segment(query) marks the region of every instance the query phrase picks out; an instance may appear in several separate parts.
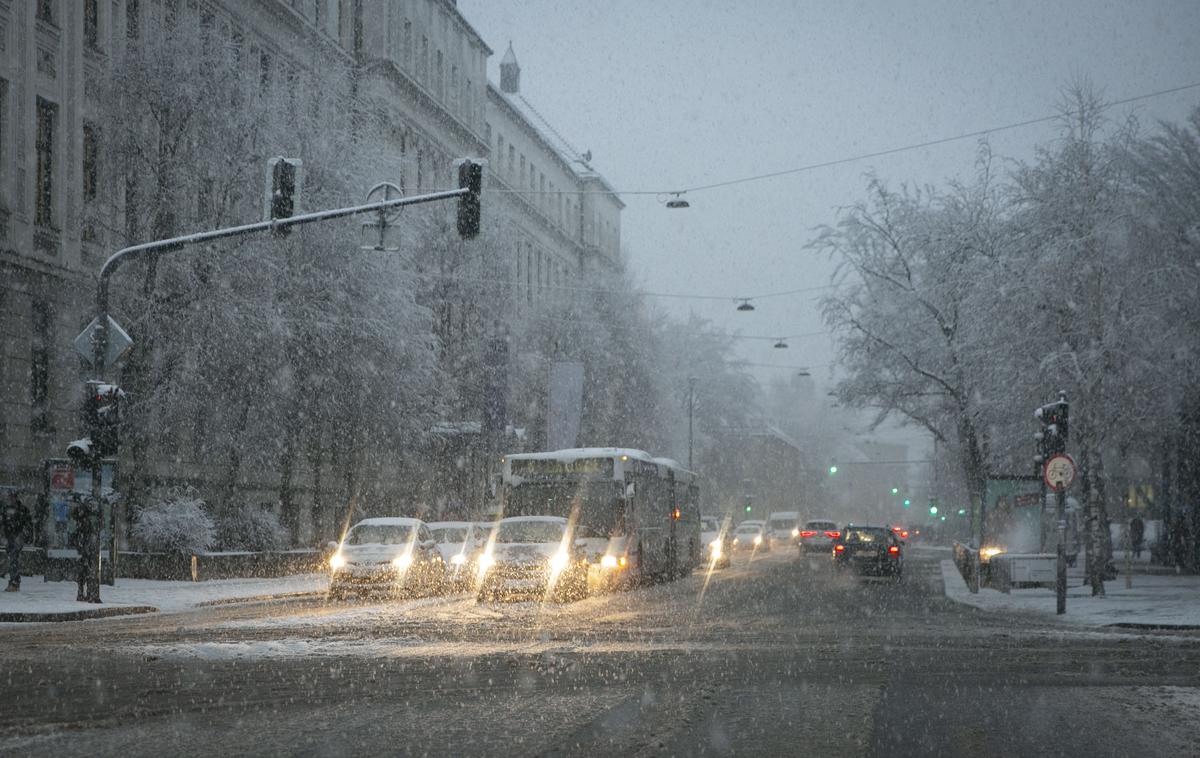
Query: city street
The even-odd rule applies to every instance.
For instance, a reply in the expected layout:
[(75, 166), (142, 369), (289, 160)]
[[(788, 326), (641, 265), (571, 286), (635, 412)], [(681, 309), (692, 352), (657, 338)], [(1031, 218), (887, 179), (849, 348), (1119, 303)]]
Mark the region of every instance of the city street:
[(0, 630), (7, 702), (0, 714), (0, 754), (152, 754), (453, 755), (752, 755), (757, 754), (918, 755), (1194, 755), (1195, 708), (1200, 704), (1200, 637), (1191, 632), (1126, 634), (1117, 630), (1081, 630), (1028, 616), (978, 611), (943, 598), (938, 554), (912, 549), (903, 582), (860, 581), (799, 565), (790, 549), (739, 561), (708, 579), (701, 572), (676, 582), (556, 607), (534, 603), (478, 605), (466, 595), (395, 602), (326, 602), (319, 598), (218, 606), (177, 613), (58, 624), (5, 625)]

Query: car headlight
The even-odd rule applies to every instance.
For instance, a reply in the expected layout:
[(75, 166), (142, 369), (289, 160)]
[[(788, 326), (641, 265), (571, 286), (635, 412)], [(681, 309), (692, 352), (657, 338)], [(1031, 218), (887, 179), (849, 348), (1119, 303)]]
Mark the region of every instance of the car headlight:
[(450, 560), (451, 563), (457, 565), (461, 565), (466, 563), (466, 556), (460, 553), (452, 556)]
[(601, 558), (600, 563), (601, 568), (606, 569), (614, 569), (618, 567), (618, 561), (616, 556), (606, 554)]
[(396, 557), (392, 561), (392, 565), (401, 568), (407, 568), (412, 564), (413, 558), (411, 554), (406, 553)]
[(491, 553), (485, 553), (480, 556), (478, 563), (480, 571), (484, 571), (492, 567), (495, 563), (495, 559)]
[(794, 528), (791, 532), (791, 536), (793, 537), (797, 537), (800, 535), (800, 531), (798, 528)]
[(1005, 552), (1004, 548), (996, 547), (987, 547), (980, 550), (980, 556), (983, 561), (986, 561), (995, 556)]
[(330, 568), (336, 571), (344, 567), (346, 562), (343, 556), (339, 553), (335, 553), (329, 560)]
[(721, 544), (719, 540), (714, 540), (709, 546), (711, 557), (715, 560), (721, 558), (722, 552)]
[(761, 535), (756, 535), (753, 539), (753, 544), (757, 546), (757, 545), (761, 545), (762, 541), (762, 539)]
[(560, 551), (550, 558), (550, 566), (553, 570), (560, 571), (568, 565), (570, 558), (566, 552)]
[(739, 544), (740, 540), (740, 538), (736, 537), (732, 539), (732, 544), (735, 545)]

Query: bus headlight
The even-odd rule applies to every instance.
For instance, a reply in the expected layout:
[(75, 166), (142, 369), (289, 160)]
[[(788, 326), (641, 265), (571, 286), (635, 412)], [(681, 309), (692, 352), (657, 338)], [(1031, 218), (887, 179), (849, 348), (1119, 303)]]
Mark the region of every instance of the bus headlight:
[(336, 571), (344, 567), (346, 563), (345, 559), (341, 555), (340, 553), (335, 553), (329, 560), (329, 564), (332, 570)]
[(618, 567), (618, 561), (616, 556), (605, 554), (600, 561), (600, 565), (602, 569), (614, 569)]
[(564, 551), (560, 551), (550, 558), (550, 566), (553, 571), (561, 571), (568, 565), (569, 559), (569, 555)]
[(762, 544), (762, 536), (760, 535), (756, 535), (753, 539), (753, 544), (757, 546)]
[(413, 563), (413, 559), (411, 554), (406, 553), (396, 557), (392, 561), (392, 565), (398, 568), (407, 568)]
[(480, 556), (478, 563), (480, 572), (488, 571), (495, 563), (495, 559), (491, 553), (485, 553)]
[(466, 563), (466, 556), (460, 553), (461, 554), (456, 554), (451, 557), (450, 562), (455, 565), (462, 565)]

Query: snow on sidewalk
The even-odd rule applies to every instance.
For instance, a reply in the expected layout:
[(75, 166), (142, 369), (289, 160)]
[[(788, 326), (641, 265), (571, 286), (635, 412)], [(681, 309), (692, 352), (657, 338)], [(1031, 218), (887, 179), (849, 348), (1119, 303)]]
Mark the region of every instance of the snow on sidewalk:
[(1060, 617), (1055, 614), (1055, 595), (1052, 588), (1013, 589), (1009, 595), (993, 589), (981, 589), (977, 595), (971, 593), (952, 560), (942, 560), (941, 565), (946, 595), (949, 599), (986, 611), (1014, 611), (1039, 613), (1071, 623), (1093, 626), (1126, 625), (1175, 627), (1182, 626), (1200, 626), (1200, 576), (1186, 575), (1134, 575), (1132, 589), (1126, 589), (1124, 576), (1105, 583), (1106, 597), (1092, 597), (1090, 586), (1079, 586), (1079, 581), (1072, 577), (1068, 592), (1066, 614)]
[(20, 591), (14, 593), (0, 592), (0, 615), (15, 614), (60, 614), (93, 611), (99, 608), (143, 607), (148, 606), (167, 613), (188, 610), (201, 604), (230, 600), (323, 591), (328, 586), (328, 576), (324, 574), (307, 574), (279, 578), (214, 580), (201, 582), (172, 581), (120, 578), (115, 586), (101, 585), (100, 593), (103, 603), (99, 605), (75, 601), (77, 588), (75, 582), (44, 582), (41, 576), (23, 577)]

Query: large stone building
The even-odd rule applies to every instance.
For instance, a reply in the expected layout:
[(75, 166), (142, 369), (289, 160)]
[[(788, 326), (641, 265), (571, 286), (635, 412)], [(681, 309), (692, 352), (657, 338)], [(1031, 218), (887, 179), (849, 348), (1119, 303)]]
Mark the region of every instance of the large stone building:
[[(519, 70), (510, 49), (504, 62), (500, 88), (487, 83), (486, 64), (492, 50), (449, 0), (0, 0), (0, 484), (40, 490), (44, 459), (59, 456), (78, 428), (76, 411), (86, 370), (70, 342), (89, 319), (96, 274), (107, 254), (147, 235), (118, 181), (105, 183), (98, 83), (129, 44), (170, 25), (195, 24), (220, 34), (252, 77), (302, 88), (306, 74), (330, 66), (350, 67), (363, 128), (386, 140), (399, 160), (400, 175), (392, 177), (408, 193), (453, 185), (452, 159), (462, 155), (489, 158), (488, 194), (484, 214), (495, 214), (517, 240), (507, 266), (513, 309), (531, 310), (567, 284), (595, 274), (606, 279), (620, 268), (620, 199), (600, 176), (555, 131), (519, 93)], [(271, 501), (274, 472), (264, 471), (243, 484), (248, 500)], [(164, 457), (161, 470), (178, 465)]]

